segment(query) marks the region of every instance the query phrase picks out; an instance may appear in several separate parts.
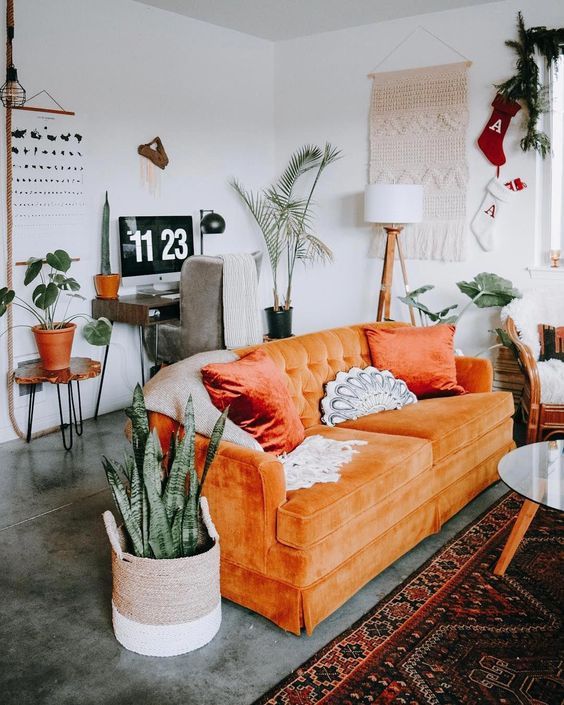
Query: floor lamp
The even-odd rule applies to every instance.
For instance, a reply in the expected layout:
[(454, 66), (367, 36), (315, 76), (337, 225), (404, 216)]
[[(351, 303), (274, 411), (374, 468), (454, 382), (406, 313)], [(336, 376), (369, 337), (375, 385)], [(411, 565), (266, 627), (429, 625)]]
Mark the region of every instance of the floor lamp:
[[(370, 184), (366, 186), (364, 214), (365, 222), (382, 223), (387, 234), (377, 314), (377, 322), (390, 318), (391, 293), (396, 245), (400, 262), (406, 294), (410, 293), (400, 234), (405, 224), (421, 222), (423, 214), (423, 186), (414, 184)], [(411, 323), (415, 326), (415, 317), (413, 308), (409, 307)]]

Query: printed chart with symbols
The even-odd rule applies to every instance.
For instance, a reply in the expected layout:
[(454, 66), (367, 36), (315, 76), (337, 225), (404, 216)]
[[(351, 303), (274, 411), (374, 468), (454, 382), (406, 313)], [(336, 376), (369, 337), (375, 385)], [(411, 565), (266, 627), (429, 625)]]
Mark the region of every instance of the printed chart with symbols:
[(85, 210), (84, 180), (85, 176), (85, 144), (83, 132), (77, 128), (77, 120), (72, 116), (56, 116), (14, 111), (12, 127), (12, 188), (14, 227), (38, 227), (43, 228), (57, 225), (72, 224), (83, 217)]

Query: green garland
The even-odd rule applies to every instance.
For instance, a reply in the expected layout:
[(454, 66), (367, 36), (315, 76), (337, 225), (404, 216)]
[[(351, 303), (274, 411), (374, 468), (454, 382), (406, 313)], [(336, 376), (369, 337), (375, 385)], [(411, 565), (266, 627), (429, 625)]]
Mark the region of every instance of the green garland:
[(520, 143), (522, 150), (526, 152), (532, 149), (540, 153), (543, 158), (550, 154), (550, 141), (548, 135), (537, 130), (537, 124), (541, 114), (547, 110), (546, 89), (540, 81), (538, 65), (534, 57), (535, 48), (543, 56), (548, 70), (563, 51), (564, 39), (564, 28), (552, 29), (542, 27), (525, 28), (522, 13), (519, 11), (517, 20), (518, 40), (506, 40), (505, 44), (517, 52), (516, 74), (506, 81), (495, 86), (499, 94), (507, 101), (521, 101), (527, 109), (526, 133)]

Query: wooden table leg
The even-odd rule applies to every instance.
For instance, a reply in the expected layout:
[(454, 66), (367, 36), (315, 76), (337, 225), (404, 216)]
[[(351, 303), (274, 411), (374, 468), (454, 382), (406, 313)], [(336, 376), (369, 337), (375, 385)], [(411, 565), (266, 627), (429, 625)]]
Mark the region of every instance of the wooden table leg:
[(524, 503), (515, 521), (515, 523), (500, 557), (495, 567), (494, 572), (495, 575), (504, 575), (520, 543), (532, 521), (540, 505), (527, 499)]

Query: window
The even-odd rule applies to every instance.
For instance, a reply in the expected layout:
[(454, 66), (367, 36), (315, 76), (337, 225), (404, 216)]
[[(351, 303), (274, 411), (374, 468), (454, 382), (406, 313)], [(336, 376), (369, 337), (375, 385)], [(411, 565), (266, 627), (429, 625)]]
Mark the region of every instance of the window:
[[(543, 116), (542, 123), (538, 126), (549, 135), (551, 146), (551, 154), (544, 159), (538, 156), (537, 180), (539, 188), (537, 189), (536, 266), (530, 269), (531, 276), (545, 278), (545, 275), (562, 277), (564, 273), (564, 120), (564, 54), (561, 54), (559, 60), (553, 64), (549, 75), (544, 77), (549, 104), (547, 113)], [(550, 253), (557, 250), (561, 252), (559, 269), (551, 269)], [(544, 59), (542, 63), (541, 71), (545, 69)]]
[(558, 62), (553, 66), (549, 80), (550, 112), (548, 117), (552, 154), (550, 161), (550, 213), (549, 217), (550, 229), (550, 250), (564, 250), (564, 228), (563, 199), (564, 177), (564, 54), (561, 54)]

